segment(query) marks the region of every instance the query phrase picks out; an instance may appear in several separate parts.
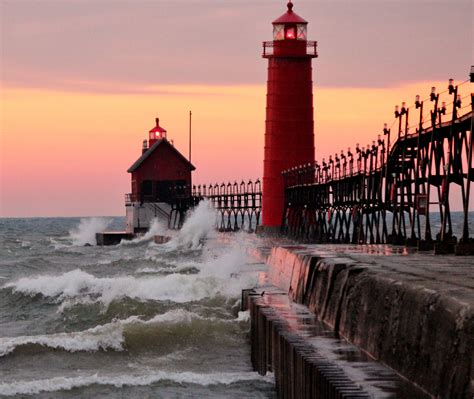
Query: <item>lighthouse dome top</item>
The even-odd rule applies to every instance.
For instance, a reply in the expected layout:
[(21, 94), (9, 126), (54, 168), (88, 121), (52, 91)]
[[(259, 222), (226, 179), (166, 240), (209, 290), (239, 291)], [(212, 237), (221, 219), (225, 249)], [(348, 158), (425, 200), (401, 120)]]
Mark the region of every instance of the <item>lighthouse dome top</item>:
[(284, 14), (272, 22), (272, 24), (308, 24), (308, 22), (294, 12), (293, 11), (293, 4), (290, 0), (287, 5), (288, 9)]

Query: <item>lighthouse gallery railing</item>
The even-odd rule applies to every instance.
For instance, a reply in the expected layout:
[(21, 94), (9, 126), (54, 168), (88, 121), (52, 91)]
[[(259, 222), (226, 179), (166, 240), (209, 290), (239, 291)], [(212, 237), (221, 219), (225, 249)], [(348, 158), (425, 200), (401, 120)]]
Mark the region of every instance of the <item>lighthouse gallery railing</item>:
[[(265, 57), (268, 56), (272, 56), (274, 55), (275, 43), (274, 41), (267, 41), (263, 42), (263, 54), (261, 54)], [(318, 54), (317, 51), (317, 41), (306, 41), (306, 55), (312, 56), (316, 56), (316, 58)], [(302, 54), (298, 54), (299, 57)]]

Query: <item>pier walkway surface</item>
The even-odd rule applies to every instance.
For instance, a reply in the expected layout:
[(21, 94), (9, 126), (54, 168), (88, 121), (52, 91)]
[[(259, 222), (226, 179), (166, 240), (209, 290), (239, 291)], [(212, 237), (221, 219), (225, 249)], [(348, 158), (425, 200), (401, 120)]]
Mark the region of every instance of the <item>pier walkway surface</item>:
[[(262, 285), (249, 295), (248, 302), (252, 319), (252, 353), (254, 366), (259, 372), (274, 371), (277, 387), (282, 397), (319, 397), (316, 380), (321, 381), (321, 371), (313, 364), (327, 348), (318, 348), (315, 331), (330, 330), (335, 338), (346, 341), (373, 360), (392, 369), (399, 379), (410, 381), (414, 389), (419, 389), (422, 396), (445, 398), (472, 398), (474, 371), (472, 362), (474, 343), (474, 257), (438, 256), (405, 248), (386, 245), (367, 245), (363, 246), (334, 244), (302, 245), (269, 239), (255, 254), (268, 264), (268, 272), (262, 278)], [(340, 397), (361, 397), (337, 389), (337, 385), (347, 378), (353, 383), (344, 389), (354, 390), (354, 383), (370, 397), (375, 397), (367, 380), (361, 383), (344, 364), (340, 375), (331, 368), (337, 366), (337, 361), (330, 365), (330, 375), (338, 381), (331, 385), (334, 395), (319, 392), (321, 398)], [(390, 397), (415, 397), (405, 386), (401, 389), (383, 390)], [(373, 385), (384, 386), (383, 378), (372, 378)], [(311, 329), (307, 324), (312, 314), (314, 319)], [(364, 356), (356, 355), (357, 363)], [(325, 327), (314, 327), (318, 322)], [(297, 388), (304, 382), (305, 387)]]

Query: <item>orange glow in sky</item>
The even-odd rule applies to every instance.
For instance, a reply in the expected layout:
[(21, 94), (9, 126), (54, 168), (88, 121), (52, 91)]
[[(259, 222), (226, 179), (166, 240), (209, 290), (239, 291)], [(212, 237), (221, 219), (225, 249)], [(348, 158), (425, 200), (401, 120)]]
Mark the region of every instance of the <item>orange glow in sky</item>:
[[(2, 105), (3, 111), (1, 157), (2, 183), (0, 216), (120, 215), (124, 214), (123, 195), (130, 191), (130, 178), (125, 170), (141, 155), (141, 145), (157, 116), (178, 149), (187, 157), (188, 153), (188, 111), (193, 111), (193, 151), (192, 160), (198, 169), (193, 176), (194, 183), (210, 183), (262, 177), (266, 85), (230, 86), (211, 86), (176, 85), (139, 88), (132, 93), (114, 94), (22, 89), (10, 88), (3, 92)], [(363, 146), (375, 140), (385, 122), (392, 123), (394, 105), (406, 100), (409, 107), (417, 94), (427, 97), (433, 84), (443, 91), (448, 82), (420, 82), (388, 88), (314, 88), (316, 158), (320, 159), (359, 143)], [(470, 85), (464, 85), (464, 97)]]

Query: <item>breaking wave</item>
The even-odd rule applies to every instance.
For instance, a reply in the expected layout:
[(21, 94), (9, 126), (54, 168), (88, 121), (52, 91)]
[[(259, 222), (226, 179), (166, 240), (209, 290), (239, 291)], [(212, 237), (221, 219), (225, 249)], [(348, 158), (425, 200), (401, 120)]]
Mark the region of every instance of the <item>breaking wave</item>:
[(29, 345), (37, 345), (57, 349), (63, 349), (71, 352), (82, 351), (97, 351), (101, 349), (105, 350), (109, 349), (122, 350), (123, 338), (123, 326), (119, 323), (112, 323), (102, 326), (97, 326), (85, 331), (69, 333), (62, 333), (46, 335), (13, 337), (4, 337), (0, 338), (0, 358), (12, 352), (19, 347)]
[(165, 221), (161, 219), (156, 218), (152, 220), (149, 230), (143, 235), (131, 240), (122, 240), (119, 246), (125, 246), (137, 244), (153, 240), (154, 236), (159, 235), (170, 236), (171, 240), (160, 247), (168, 252), (178, 250), (196, 250), (202, 248), (204, 241), (208, 238), (215, 236), (215, 231), (216, 213), (210, 201), (206, 199), (200, 202), (198, 206), (188, 214), (184, 224), (178, 232), (169, 229)]
[(132, 316), (123, 320), (115, 320), (107, 324), (94, 327), (84, 331), (33, 336), (9, 337), (0, 337), (0, 357), (10, 354), (16, 349), (23, 346), (37, 345), (54, 349), (62, 349), (70, 352), (87, 351), (110, 350), (122, 351), (126, 342), (127, 328), (130, 326), (140, 326), (165, 324), (175, 324), (190, 323), (196, 320), (227, 323), (245, 321), (239, 316), (238, 318), (229, 320), (219, 319), (212, 317), (204, 317), (192, 312), (182, 309), (176, 309), (156, 316), (148, 320), (143, 320), (136, 316)]
[(200, 202), (198, 206), (188, 215), (184, 224), (178, 234), (174, 237), (166, 245), (167, 248), (172, 249), (184, 248), (185, 249), (197, 249), (201, 248), (204, 240), (215, 234), (216, 212), (212, 205), (211, 201), (206, 199)]
[(263, 377), (254, 372), (237, 372), (200, 374), (193, 372), (179, 372), (157, 371), (151, 374), (131, 375), (129, 374), (109, 376), (96, 374), (87, 376), (69, 377), (59, 377), (48, 379), (28, 381), (16, 381), (12, 383), (0, 383), (0, 395), (10, 396), (22, 394), (37, 394), (43, 392), (51, 392), (65, 390), (93, 385), (109, 385), (117, 387), (132, 386), (144, 386), (154, 384), (163, 381), (169, 381), (180, 384), (193, 384), (205, 386), (222, 384), (227, 385), (239, 382), (256, 380), (257, 381), (271, 382), (271, 376), (268, 375)]
[(45, 275), (32, 278), (23, 278), (13, 283), (6, 284), (3, 288), (10, 288), (17, 292), (32, 296), (39, 294), (45, 297), (55, 298), (60, 302), (68, 298), (87, 296), (107, 306), (113, 301), (126, 297), (138, 300), (153, 300), (162, 301), (169, 300), (180, 303), (198, 300), (215, 295), (218, 289), (212, 282), (194, 275), (171, 274), (166, 276), (137, 278), (132, 276), (110, 277), (100, 278), (79, 269), (77, 269), (58, 276), (50, 275)]
[(93, 245), (97, 245), (96, 238), (96, 233), (103, 231), (110, 225), (112, 221), (102, 218), (87, 218), (81, 220), (78, 226), (69, 232), (69, 236), (72, 241), (73, 245), (78, 246), (83, 246), (87, 244)]
[(136, 238), (132, 240), (122, 240), (119, 245), (131, 245), (144, 242), (149, 241), (153, 239), (155, 235), (168, 235), (171, 233), (168, 229), (165, 221), (156, 218), (152, 220), (149, 230), (143, 235)]
[(128, 275), (111, 277), (97, 277), (80, 269), (76, 269), (60, 275), (41, 275), (34, 277), (24, 277), (16, 281), (5, 284), (2, 288), (26, 295), (33, 296), (40, 294), (45, 297), (53, 298), (58, 302), (73, 298), (85, 298), (89, 301), (100, 302), (107, 307), (112, 301), (121, 299), (126, 297), (137, 300), (144, 301), (150, 300), (182, 303), (200, 300), (206, 298), (219, 296), (230, 297), (238, 297), (242, 287), (252, 284), (255, 278), (247, 273), (240, 273), (242, 268), (245, 264), (246, 256), (245, 252), (238, 244), (221, 256), (196, 265), (198, 273), (185, 274), (175, 273), (162, 276), (158, 275), (145, 275), (137, 277)]

